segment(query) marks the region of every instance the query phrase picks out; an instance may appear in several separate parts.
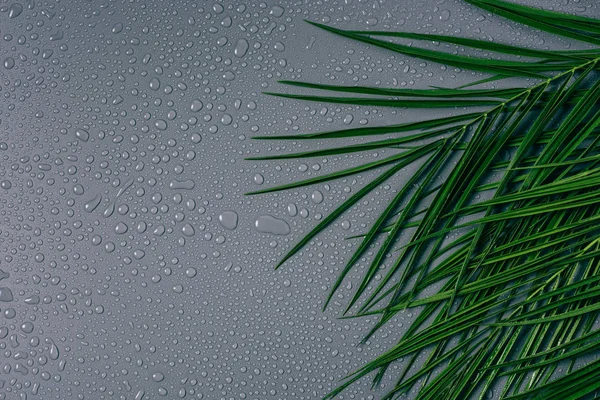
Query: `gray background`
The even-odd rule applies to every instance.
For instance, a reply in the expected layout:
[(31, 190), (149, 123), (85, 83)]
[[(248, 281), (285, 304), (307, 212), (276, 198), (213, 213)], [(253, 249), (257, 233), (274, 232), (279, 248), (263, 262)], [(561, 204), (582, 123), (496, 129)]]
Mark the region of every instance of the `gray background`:
[[(280, 79), (398, 87), (456, 86), (480, 75), (404, 57), (338, 38), (303, 23), (307, 19), (342, 27), (452, 34), (546, 48), (568, 48), (571, 44), (490, 15), (456, 0), (380, 0), (215, 2), (195, 1), (0, 1), (0, 399), (318, 399), (334, 388), (340, 379), (393, 344), (414, 315), (402, 313), (365, 346), (355, 346), (373, 323), (373, 319), (337, 320), (351, 292), (353, 274), (326, 312), (320, 312), (324, 298), (356, 242), (342, 239), (364, 231), (401, 181), (384, 185), (276, 272), (272, 270), (283, 254), (323, 217), (370, 178), (366, 175), (277, 194), (247, 197), (244, 192), (309, 177), (380, 156), (384, 152), (294, 161), (244, 161), (244, 157), (320, 147), (325, 143), (257, 142), (250, 136), (311, 132), (416, 119), (414, 111), (339, 106), (275, 99), (260, 92), (288, 90), (275, 82)], [(590, 16), (600, 16), (595, 0), (521, 1)], [(351, 387), (340, 399), (371, 399), (379, 397), (367, 379)], [(391, 368), (384, 384), (392, 384), (399, 366)]]

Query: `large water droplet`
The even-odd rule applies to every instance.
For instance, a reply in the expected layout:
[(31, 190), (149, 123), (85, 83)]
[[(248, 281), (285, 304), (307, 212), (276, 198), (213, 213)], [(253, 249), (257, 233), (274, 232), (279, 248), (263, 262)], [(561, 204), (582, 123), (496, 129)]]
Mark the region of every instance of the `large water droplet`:
[(219, 216), (219, 221), (221, 225), (225, 228), (229, 230), (232, 230), (236, 228), (238, 223), (238, 214), (233, 211), (223, 211)]
[(264, 233), (268, 233), (276, 235), (288, 235), (290, 232), (290, 228), (286, 221), (274, 217), (269, 215), (265, 215), (257, 218), (255, 222), (255, 227), (258, 232)]

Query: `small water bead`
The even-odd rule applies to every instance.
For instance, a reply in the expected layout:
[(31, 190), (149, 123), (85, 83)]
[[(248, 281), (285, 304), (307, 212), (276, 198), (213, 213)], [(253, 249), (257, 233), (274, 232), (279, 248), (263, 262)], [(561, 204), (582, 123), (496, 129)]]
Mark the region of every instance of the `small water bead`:
[(135, 259), (139, 260), (145, 257), (145, 253), (144, 251), (140, 249), (136, 249), (135, 251), (134, 249), (133, 255)]
[(7, 57), (6, 59), (5, 57), (3, 64), (4, 68), (8, 70), (12, 69), (15, 65), (15, 60), (11, 57)]
[(157, 192), (152, 195), (151, 199), (154, 204), (159, 204), (162, 200), (162, 194)]
[[(50, 35), (50, 38), (49, 36), (50, 41), (58, 41), (63, 39), (64, 37), (64, 33), (62, 30), (58, 30), (58, 31)], [(22, 44), (24, 43), (19, 43)]]
[(155, 124), (156, 128), (162, 131), (166, 130), (168, 126), (167, 122), (161, 119), (160, 119), (155, 122)]
[(115, 233), (120, 234), (125, 234), (128, 230), (128, 226), (123, 222), (118, 222), (114, 229)]
[(161, 84), (158, 78), (154, 78), (150, 81), (149, 85), (150, 89), (156, 91), (160, 89)]
[(229, 81), (233, 81), (235, 79), (235, 75), (234, 73), (230, 71), (226, 71), (222, 76), (224, 80)]
[(118, 33), (122, 32), (123, 28), (123, 24), (119, 22), (120, 23), (116, 23), (112, 28), (111, 31), (113, 34), (118, 34)]
[(73, 186), (73, 190), (74, 194), (79, 195), (83, 195), (85, 191), (83, 186), (81, 184), (77, 184)]
[(221, 123), (226, 126), (230, 125), (231, 124), (233, 120), (232, 116), (228, 114), (224, 114), (221, 118)]
[(282, 16), (284, 12), (284, 8), (278, 5), (275, 5), (271, 8), (270, 13), (270, 14), (277, 18), (278, 18)]
[(186, 208), (190, 211), (193, 211), (196, 207), (196, 203), (194, 199), (188, 199), (185, 204)]
[(180, 285), (177, 285), (173, 286), (172, 290), (176, 293), (180, 294), (181, 293), (184, 291), (184, 287), (183, 286), (179, 284)]
[(232, 24), (232, 18), (228, 16), (221, 21), (221, 25), (225, 27), (230, 27)]
[(182, 232), (184, 235), (189, 237), (194, 236), (195, 232), (195, 230), (193, 226), (189, 224), (185, 224), (182, 228)]
[(293, 217), (297, 215), (298, 213), (297, 207), (295, 204), (291, 203), (287, 206), (288, 215), (292, 216)]
[(113, 253), (116, 248), (115, 244), (112, 242), (107, 242), (104, 247), (105, 251), (108, 253)]
[(351, 225), (351, 223), (347, 220), (345, 220), (341, 222), (341, 227), (346, 230), (350, 229)]
[(315, 190), (312, 194), (311, 197), (312, 201), (317, 204), (320, 204), (323, 200), (324, 199), (323, 195), (319, 190)]
[(12, 184), (10, 180), (3, 180), (1, 181), (0, 182), (0, 188), (7, 190), (12, 188)]
[(160, 382), (164, 380), (165, 377), (163, 373), (159, 372), (156, 372), (152, 374), (152, 380), (156, 382)]
[(240, 58), (245, 56), (249, 48), (249, 44), (247, 40), (245, 39), (239, 39), (234, 49), (234, 54), (235, 56)]
[(21, 331), (27, 334), (32, 333), (34, 329), (34, 325), (30, 322), (24, 322), (20, 327)]
[(126, 204), (122, 204), (117, 208), (117, 212), (121, 215), (126, 215), (129, 211), (129, 206)]
[(285, 50), (285, 46), (284, 44), (280, 42), (276, 42), (273, 48), (277, 51), (279, 52), (283, 52)]
[(197, 272), (196, 268), (190, 267), (188, 268), (187, 268), (185, 273), (187, 277), (192, 278), (196, 276)]
[(264, 177), (260, 174), (256, 174), (254, 177), (254, 182), (258, 185), (262, 185), (264, 182)]
[(191, 102), (190, 106), (190, 110), (193, 112), (197, 112), (200, 111), (203, 107), (203, 102), (197, 99), (195, 99)]
[(198, 133), (193, 133), (190, 138), (191, 142), (195, 144), (200, 143), (202, 140), (202, 136)]
[(75, 135), (76, 137), (84, 142), (87, 142), (89, 139), (89, 132), (83, 129), (78, 129), (75, 131)]
[(143, 233), (146, 231), (147, 227), (147, 225), (145, 221), (139, 221), (136, 226), (136, 231), (139, 233)]

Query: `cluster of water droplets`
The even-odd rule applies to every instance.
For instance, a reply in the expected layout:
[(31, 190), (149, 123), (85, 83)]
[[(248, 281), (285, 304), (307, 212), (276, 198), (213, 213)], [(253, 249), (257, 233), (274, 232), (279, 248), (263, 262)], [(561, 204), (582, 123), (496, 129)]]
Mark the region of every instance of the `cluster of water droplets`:
[[(387, 154), (383, 151), (339, 157), (276, 161), (244, 161), (244, 157), (318, 149), (323, 143), (254, 141), (251, 136), (293, 134), (380, 124), (403, 115), (394, 111), (287, 101), (262, 95), (262, 91), (289, 90), (277, 85), (277, 79), (314, 80), (324, 82), (411, 86), (422, 80), (440, 83), (443, 67), (382, 53), (333, 37), (303, 23), (303, 18), (336, 25), (353, 24), (372, 29), (400, 29), (411, 24), (422, 28), (451, 19), (450, 4), (440, 0), (423, 12), (421, 1), (403, 5), (388, 1), (279, 2), (115, 1), (13, 0), (0, 4), (0, 373), (0, 400), (17, 399), (318, 399), (337, 386), (338, 380), (376, 355), (398, 338), (403, 316), (377, 339), (377, 346), (353, 347), (372, 326), (372, 320), (335, 320), (354, 286), (349, 282), (333, 300), (331, 313), (320, 313), (323, 300), (356, 242), (344, 238), (366, 232), (374, 214), (398, 188), (392, 183), (381, 186), (275, 273), (272, 269), (291, 246), (370, 178), (367, 174), (280, 193), (246, 197), (244, 193), (327, 173)], [(352, 387), (346, 398), (374, 398), (368, 382)]]

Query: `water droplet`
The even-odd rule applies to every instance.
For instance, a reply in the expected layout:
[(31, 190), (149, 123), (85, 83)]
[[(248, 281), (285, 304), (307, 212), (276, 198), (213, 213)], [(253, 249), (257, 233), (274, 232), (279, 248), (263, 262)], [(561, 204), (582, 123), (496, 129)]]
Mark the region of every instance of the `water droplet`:
[(234, 49), (234, 54), (236, 57), (240, 57), (240, 58), (245, 56), (249, 48), (249, 44), (247, 40), (242, 38), (243, 39), (239, 39)]
[(128, 230), (128, 226), (123, 222), (118, 222), (114, 229), (115, 233), (119, 234), (123, 234), (127, 232)]
[(198, 99), (194, 99), (191, 103), (190, 107), (191, 111), (196, 112), (200, 111), (203, 107), (203, 103), (199, 100)]
[(160, 382), (164, 380), (164, 374), (160, 372), (156, 372), (152, 374), (152, 380), (156, 382)]
[(0, 287), (0, 302), (10, 302), (14, 300), (13, 294), (10, 288), (4, 287)]
[(155, 91), (159, 90), (160, 86), (161, 86), (160, 82), (158, 78), (154, 78), (150, 81), (149, 85), (150, 89), (154, 90)]
[(285, 46), (284, 44), (280, 42), (276, 42), (274, 46), (273, 47), (276, 51), (281, 52), (283, 52), (285, 50)]
[(9, 18), (15, 18), (19, 16), (23, 11), (23, 7), (21, 4), (17, 3), (13, 3), (9, 8), (8, 13)]
[(226, 229), (231, 230), (237, 229), (236, 228), (238, 224), (238, 216), (236, 212), (232, 211), (223, 211), (219, 216), (219, 220), (220, 224)]
[(271, 9), (270, 14), (278, 18), (282, 16), (284, 12), (284, 8), (278, 5), (274, 5)]
[(190, 190), (194, 188), (195, 184), (193, 180), (188, 180), (182, 181), (176, 180), (172, 180), (169, 185), (170, 189), (177, 190), (181, 189), (186, 190)]
[(89, 213), (95, 210), (98, 206), (102, 200), (102, 196), (98, 194), (92, 198), (83, 205), (83, 209)]
[(276, 235), (288, 235), (290, 232), (290, 228), (286, 221), (274, 217), (269, 215), (264, 215), (257, 218), (255, 222), (255, 227), (258, 232), (264, 233), (268, 233)]
[(83, 186), (80, 184), (75, 184), (73, 187), (73, 193), (77, 195), (83, 195), (85, 191)]
[(182, 232), (184, 235), (189, 237), (194, 236), (195, 232), (194, 228), (193, 226), (189, 224), (185, 224), (182, 228)]
[(292, 216), (293, 217), (297, 215), (298, 213), (297, 207), (295, 204), (291, 203), (287, 206), (288, 215)]
[(323, 200), (323, 194), (318, 190), (316, 190), (312, 193), (311, 197), (312, 201), (317, 204), (321, 203)]
[(89, 139), (89, 135), (88, 131), (82, 129), (78, 129), (75, 131), (75, 135), (76, 137), (84, 142), (87, 142)]
[(123, 24), (119, 22), (120, 23), (117, 23), (112, 27), (111, 32), (114, 34), (120, 33), (123, 29)]
[(3, 63), (4, 68), (8, 70), (12, 69), (15, 65), (15, 60), (11, 57), (6, 57)]

